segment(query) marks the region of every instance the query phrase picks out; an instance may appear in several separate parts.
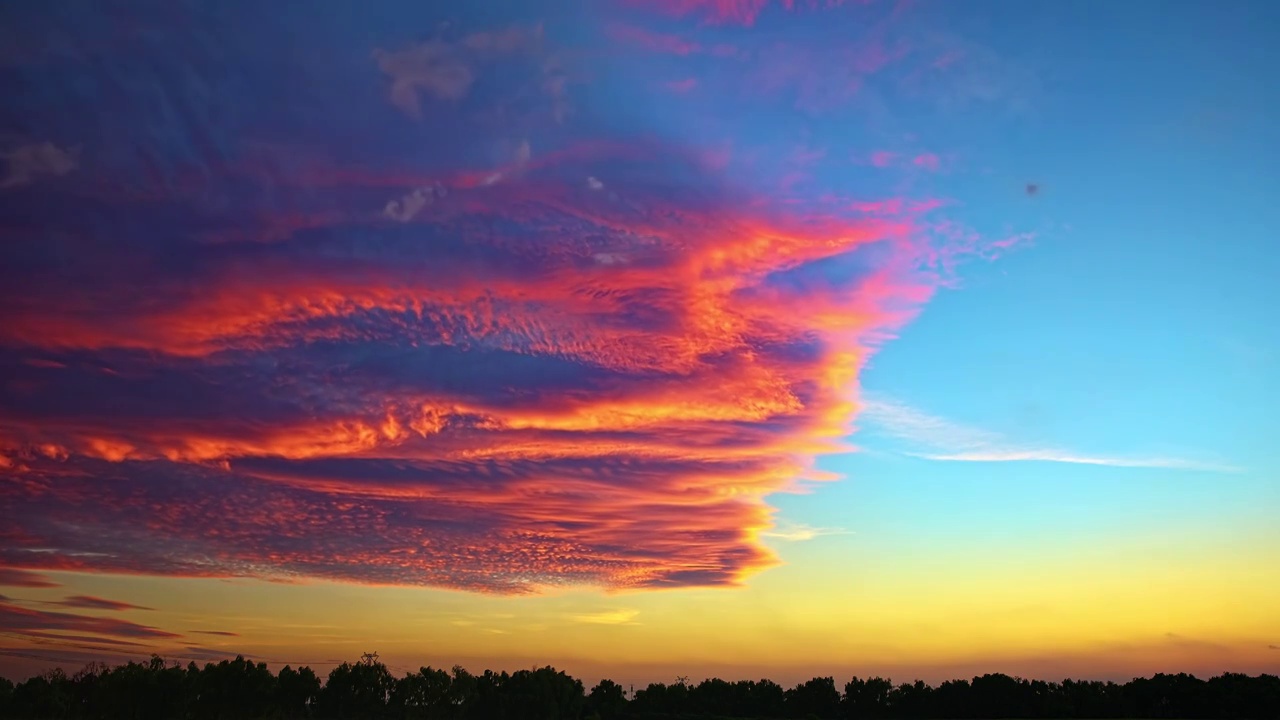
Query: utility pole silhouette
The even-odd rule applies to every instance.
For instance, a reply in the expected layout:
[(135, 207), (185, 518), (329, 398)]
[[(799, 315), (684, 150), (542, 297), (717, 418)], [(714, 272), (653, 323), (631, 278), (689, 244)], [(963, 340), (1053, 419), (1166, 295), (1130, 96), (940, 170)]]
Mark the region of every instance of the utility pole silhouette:
[(378, 661), (380, 655), (376, 652), (369, 653), (367, 652), (362, 654), (361, 658), (361, 662), (367, 665), (371, 665)]

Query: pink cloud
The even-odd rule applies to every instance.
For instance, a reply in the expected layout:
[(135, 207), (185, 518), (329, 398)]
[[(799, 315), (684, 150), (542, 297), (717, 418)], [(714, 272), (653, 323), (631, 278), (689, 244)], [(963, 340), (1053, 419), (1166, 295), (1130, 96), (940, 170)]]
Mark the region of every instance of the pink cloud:
[[(630, 4), (647, 6), (666, 14), (678, 17), (689, 15), (697, 15), (703, 17), (710, 24), (737, 24), (747, 26), (753, 25), (764, 8), (770, 4), (768, 0), (629, 0)], [(787, 11), (795, 11), (801, 9), (837, 8), (845, 4), (845, 0), (781, 0), (778, 6)], [(861, 4), (867, 4), (868, 0), (861, 0)]]
[(696, 89), (699, 84), (697, 79), (692, 77), (676, 81), (671, 81), (664, 84), (664, 87), (668, 90), (675, 93), (682, 94), (688, 93)]
[(609, 37), (617, 41), (624, 42), (650, 51), (684, 56), (702, 51), (702, 47), (696, 42), (687, 40), (676, 35), (653, 32), (639, 26), (617, 23), (613, 23), (607, 27), (606, 32)]
[(958, 50), (954, 50), (945, 53), (937, 57), (931, 64), (932, 67), (939, 70), (947, 68), (964, 58), (964, 53)]
[[(0, 565), (55, 570), (439, 586), (489, 593), (527, 593), (568, 586), (628, 589), (736, 585), (780, 560), (761, 538), (774, 520), (770, 496), (834, 478), (813, 469), (819, 455), (846, 446), (862, 364), (921, 309), (957, 262), (1007, 249), (935, 216), (943, 201), (928, 197), (847, 197), (816, 171), (817, 151), (846, 137), (816, 138), (792, 110), (829, 110), (859, 100), (865, 74), (880, 71), (897, 46), (878, 35), (829, 47), (766, 41), (732, 64), (679, 55), (731, 52), (672, 35), (616, 29), (629, 42), (678, 57), (643, 57), (630, 84), (575, 84), (576, 113), (562, 118), (567, 68), (590, 75), (590, 58), (615, 59), (615, 46), (557, 49), (535, 28), (451, 36), (373, 54), (367, 70), (380, 74), (393, 106), (324, 118), (300, 132), (297, 150), (252, 160), (228, 160), (218, 148), (243, 146), (231, 123), (169, 127), (150, 139), (146, 97), (128, 105), (121, 156), (138, 155), (137, 168), (76, 178), (99, 193), (89, 214), (49, 212), (85, 199), (52, 182), (39, 224), (2, 229), (7, 262), (0, 264), (0, 349), (7, 360), (0, 397)], [(0, 625), (24, 624), (29, 631), (157, 637), (157, 629), (5, 606)], [(708, 92), (713, 78), (730, 86), (712, 102), (680, 102), (627, 115), (593, 112), (633, 89)], [(665, 4), (698, 19), (749, 24), (766, 3), (685, 2)], [(315, 77), (267, 83), (283, 107), (310, 107)], [(0, 570), (0, 580), (30, 588), (54, 584), (26, 570)], [(97, 610), (127, 610), (127, 603), (80, 595), (62, 602)], [(179, 154), (172, 138), (193, 138), (190, 150), (171, 180), (161, 159)], [(884, 150), (870, 156), (877, 168), (909, 163)], [(386, 135), (350, 145), (366, 121)], [(770, 147), (744, 146), (743, 122)], [(325, 97), (352, 97), (353, 88), (326, 85)], [(707, 64), (723, 74), (692, 75)]]
[(885, 151), (875, 151), (870, 156), (870, 162), (874, 167), (883, 168), (887, 168), (894, 164), (897, 156), (896, 153)]
[(912, 161), (915, 166), (925, 169), (931, 172), (936, 172), (940, 169), (941, 163), (940, 159), (936, 154), (928, 153), (924, 153), (914, 157)]
[[(0, 414), (0, 452), (24, 465), (23, 482), (0, 485), (0, 524), (15, 530), (0, 562), (31, 562), (31, 548), (59, 548), (37, 556), (42, 567), (71, 570), (281, 578), (319, 577), (355, 582), (433, 585), (507, 594), (578, 583), (618, 589), (734, 585), (778, 561), (754, 533), (771, 522), (766, 497), (811, 476), (814, 455), (841, 446), (855, 410), (848, 396), (867, 354), (912, 318), (933, 290), (929, 275), (917, 272), (928, 197), (857, 206), (836, 197), (820, 203), (724, 187), (720, 173), (696, 161), (700, 151), (633, 142), (534, 151), (525, 173), (493, 185), (452, 185), (419, 220), (433, 246), (372, 219), (360, 242), (342, 242), (341, 226), (320, 246), (307, 230), (275, 243), (203, 245), (195, 273), (143, 296), (124, 291), (132, 273), (101, 275), (97, 285), (34, 284), (6, 308), (0, 345), (20, 340), (54, 359), (81, 358), (60, 368), (14, 364), (54, 409), (34, 417), (9, 404)], [(875, 263), (867, 276), (832, 284), (817, 274), (799, 286), (770, 281), (841, 257)], [(616, 200), (582, 189), (586, 177), (597, 177)], [(520, 230), (515, 236), (490, 232), (495, 218)], [(262, 370), (262, 358), (290, 366), (288, 374)], [(675, 178), (657, 186), (627, 178)], [(431, 362), (432, 373), (417, 372), (419, 357)], [(96, 370), (110, 358), (117, 375)]]

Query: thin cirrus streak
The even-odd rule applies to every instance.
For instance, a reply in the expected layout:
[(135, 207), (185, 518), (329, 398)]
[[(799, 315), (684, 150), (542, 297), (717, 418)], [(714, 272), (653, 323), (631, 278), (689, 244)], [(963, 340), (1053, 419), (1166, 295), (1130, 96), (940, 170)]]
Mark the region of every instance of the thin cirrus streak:
[[(24, 608), (8, 603), (0, 603), (0, 627), (7, 631), (37, 636), (54, 637), (48, 631), (80, 631), (133, 640), (160, 640), (180, 637), (179, 635), (148, 626), (120, 619), (95, 617), (59, 612), (49, 612)], [(99, 638), (95, 638), (95, 642), (104, 642)]]
[(868, 427), (907, 442), (911, 448), (904, 454), (929, 460), (952, 462), (1043, 462), (1133, 468), (1150, 468), (1225, 473), (1238, 472), (1241, 468), (1224, 463), (1217, 463), (1172, 456), (1123, 456), (1081, 453), (1062, 449), (1015, 442), (998, 433), (966, 426), (926, 413), (897, 401), (882, 397), (862, 399), (860, 417)]
[[(19, 98), (13, 110), (77, 148), (77, 168), (5, 189), (0, 285), (0, 567), (37, 569), (428, 585), (497, 593), (526, 593), (569, 584), (614, 590), (733, 585), (778, 561), (763, 537), (799, 539), (826, 531), (775, 531), (767, 496), (832, 478), (813, 469), (815, 455), (843, 448), (853, 418), (859, 370), (870, 354), (915, 316), (962, 258), (1008, 251), (935, 214), (947, 204), (934, 197), (868, 197), (821, 187), (828, 153), (783, 153), (777, 178), (803, 170), (804, 184), (776, 182), (765, 151), (732, 155), (736, 116), (689, 119), (724, 131), (715, 142), (695, 142), (610, 116), (574, 59), (615, 56), (558, 44), (553, 26), (478, 28), (425, 40), (356, 45), (309, 64), (273, 63), (278, 19), (211, 8), (192, 9), (200, 23), (115, 52), (147, 54), (148, 62), (76, 66), (129, 101), (121, 113), (93, 113), (97, 95)], [(122, 625), (91, 627), (57, 614), (8, 608), (9, 618), (31, 629), (148, 634)], [(854, 90), (801, 83), (798, 93), (809, 113), (834, 111)], [(637, 105), (674, 101), (657, 75), (635, 85)], [(773, 73), (765, 97), (797, 82), (795, 63)], [(688, 86), (688, 113), (704, 113), (708, 82)], [(23, 81), (38, 87), (62, 68), (35, 64)], [(226, 37), (236, 37), (243, 63), (218, 63)], [(33, 588), (40, 578), (9, 568), (0, 577)], [(754, 20), (756, 10), (723, 4), (726, 19)], [(745, 66), (733, 88), (749, 87), (762, 68)], [(875, 53), (868, 74), (904, 57)], [(351, 110), (351, 97), (376, 98), (377, 105)]]

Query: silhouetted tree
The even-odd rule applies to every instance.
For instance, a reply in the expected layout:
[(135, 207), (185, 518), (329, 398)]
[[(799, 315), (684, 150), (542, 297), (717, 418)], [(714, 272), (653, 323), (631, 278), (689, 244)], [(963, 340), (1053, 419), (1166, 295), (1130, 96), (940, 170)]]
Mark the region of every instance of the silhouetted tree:
[(602, 720), (611, 720), (622, 717), (626, 711), (627, 703), (624, 690), (621, 685), (607, 679), (603, 679), (591, 689), (587, 704), (589, 710)]
[(379, 662), (362, 662), (354, 664), (344, 663), (331, 670), (324, 688), (320, 691), (318, 704), (321, 717), (330, 718), (383, 718), (388, 716), (388, 703), (396, 681), (385, 665)]
[(692, 686), (685, 677), (670, 685), (652, 683), (629, 702), (618, 683), (602, 679), (587, 696), (580, 681), (551, 667), (474, 676), (456, 665), (451, 673), (427, 667), (398, 679), (372, 657), (361, 663), (338, 665), (323, 685), (311, 669), (284, 667), (274, 676), (265, 665), (240, 658), (215, 664), (178, 666), (153, 656), (147, 663), (131, 662), (112, 667), (93, 663), (70, 677), (56, 668), (15, 685), (0, 677), (0, 718), (175, 720), (343, 718), (530, 720), (643, 720), (709, 718), (854, 718), (872, 720), (923, 720), (929, 718), (1121, 718), (1243, 720), (1280, 720), (1280, 677), (1229, 673), (1205, 681), (1187, 674), (1161, 674), (1124, 683), (1067, 680), (1057, 683), (992, 674), (930, 686), (920, 681), (893, 686), (887, 678), (851, 679), (840, 696), (831, 677), (813, 679), (786, 691), (770, 680), (729, 682), (712, 677)]
[(756, 708), (760, 717), (782, 717), (785, 713), (785, 692), (781, 685), (767, 679), (763, 679), (753, 684), (750, 694), (752, 705)]
[(209, 663), (193, 677), (196, 694), (193, 711), (196, 718), (212, 720), (262, 716), (274, 705), (277, 698), (277, 678), (273, 676), (265, 663), (255, 663), (239, 655), (233, 660), (224, 660), (216, 664)]
[(281, 670), (277, 678), (275, 704), (278, 714), (283, 718), (307, 718), (311, 716), (313, 708), (317, 702), (321, 689), (321, 681), (311, 668), (305, 666), (295, 670), (286, 664)]
[(0, 677), (0, 718), (10, 717), (13, 713), (13, 702), (14, 684), (6, 678)]
[(390, 704), (397, 716), (408, 718), (445, 718), (450, 717), (454, 708), (450, 693), (451, 679), (449, 673), (441, 669), (423, 667), (416, 673), (410, 673), (398, 680), (392, 694)]
[(839, 714), (841, 698), (832, 677), (819, 677), (805, 682), (786, 692), (785, 701), (788, 716), (794, 718), (806, 718), (811, 717), (827, 720), (837, 718)]
[(889, 692), (888, 703), (891, 717), (913, 720), (932, 717), (933, 693), (933, 688), (917, 679), (914, 683), (903, 683)]
[(889, 706), (889, 697), (893, 687), (889, 680), (878, 677), (862, 680), (855, 676), (846, 684), (842, 704), (845, 718), (888, 718)]

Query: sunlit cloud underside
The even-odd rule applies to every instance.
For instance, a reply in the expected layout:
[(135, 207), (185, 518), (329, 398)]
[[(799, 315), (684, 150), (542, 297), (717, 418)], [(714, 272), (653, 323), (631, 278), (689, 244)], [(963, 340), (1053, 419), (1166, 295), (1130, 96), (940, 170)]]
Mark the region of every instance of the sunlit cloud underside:
[[(958, 258), (1008, 249), (926, 216), (944, 205), (938, 198), (852, 195), (835, 187), (795, 189), (798, 175), (751, 178), (725, 149), (623, 126), (595, 110), (581, 52), (558, 46), (539, 25), (510, 25), (340, 54), (330, 84), (359, 79), (370, 106), (338, 114), (346, 99), (315, 99), (326, 88), (311, 65), (274, 75), (212, 68), (221, 18), (208, 17), (201, 30), (155, 35), (88, 71), (96, 83), (122, 92), (124, 111), (87, 120), (100, 97), (90, 89), (50, 103), (26, 97), (10, 111), (80, 143), (62, 142), (20, 157), (46, 158), (4, 188), (5, 217), (31, 217), (5, 228), (0, 289), (0, 565), (22, 568), (424, 585), (515, 594), (571, 584), (623, 589), (734, 585), (778, 561), (760, 538), (773, 527), (767, 496), (829, 478), (813, 471), (814, 456), (840, 448), (855, 415), (858, 373), (871, 352), (918, 312)], [(769, 55), (743, 49), (719, 57), (753, 78)], [(130, 57), (178, 57), (190, 73), (131, 66)], [(656, 16), (698, 27), (701, 10), (691, 2)], [(721, 8), (715, 18), (758, 26), (756, 9), (740, 17)], [(57, 59), (10, 72), (57, 73)], [(793, 172), (816, 159), (784, 149)], [(670, 83), (654, 81), (652, 98), (672, 98)], [(250, 35), (242, 68), (257, 66)]]

